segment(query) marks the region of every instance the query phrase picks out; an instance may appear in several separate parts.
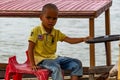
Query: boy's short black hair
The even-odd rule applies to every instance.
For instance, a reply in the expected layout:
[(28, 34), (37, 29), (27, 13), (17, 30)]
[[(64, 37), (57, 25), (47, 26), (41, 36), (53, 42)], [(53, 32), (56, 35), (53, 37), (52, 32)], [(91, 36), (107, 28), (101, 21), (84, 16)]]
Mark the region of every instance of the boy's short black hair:
[(49, 4), (44, 5), (42, 9), (42, 13), (44, 13), (46, 9), (53, 9), (57, 11), (58, 12), (59, 11), (56, 5), (51, 3), (47, 3)]

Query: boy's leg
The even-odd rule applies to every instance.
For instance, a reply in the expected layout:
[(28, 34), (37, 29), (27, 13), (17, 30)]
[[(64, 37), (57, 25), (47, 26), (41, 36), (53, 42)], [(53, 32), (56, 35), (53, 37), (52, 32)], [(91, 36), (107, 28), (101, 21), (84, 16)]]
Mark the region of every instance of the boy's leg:
[(55, 60), (62, 66), (60, 67), (64, 70), (71, 70), (72, 71), (71, 74), (71, 79), (74, 80), (78, 80), (78, 76), (82, 76), (83, 75), (83, 71), (82, 64), (80, 60), (67, 57), (59, 57)]
[(52, 80), (63, 80), (62, 71), (59, 64), (55, 62), (55, 60), (54, 60), (49, 59), (45, 60), (39, 65), (45, 68), (50, 70), (52, 73), (51, 74)]
[(79, 80), (78, 76), (71, 76), (71, 80)]

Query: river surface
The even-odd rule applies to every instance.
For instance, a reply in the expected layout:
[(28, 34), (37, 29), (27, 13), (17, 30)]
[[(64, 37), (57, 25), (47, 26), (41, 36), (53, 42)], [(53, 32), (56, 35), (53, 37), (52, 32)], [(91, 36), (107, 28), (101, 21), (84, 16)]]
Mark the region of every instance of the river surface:
[[(9, 18), (3, 17), (1, 18), (0, 19), (0, 63), (6, 63), (8, 62), (8, 58), (14, 55), (16, 55), (19, 63), (23, 63), (26, 59), (25, 51), (26, 51), (28, 46), (28, 42), (27, 40), (31, 30), (34, 26), (36, 26), (40, 24), (40, 22), (39, 18)], [(88, 36), (89, 34), (89, 26), (88, 19), (70, 18), (59, 18), (57, 23), (55, 26), (55, 28), (60, 29), (62, 32), (71, 37), (81, 37)], [(58, 54), (62, 56), (66, 56), (76, 58), (81, 60), (84, 66), (89, 66), (89, 45), (85, 43), (73, 44), (72, 45), (64, 42), (58, 42), (58, 45), (56, 54)], [(111, 8), (110, 8), (111, 26), (111, 34), (120, 34), (120, 0), (113, 0), (113, 4)], [(105, 49), (104, 43), (97, 43), (96, 46), (95, 57), (96, 55), (96, 65), (104, 65), (106, 64)], [(104, 13), (102, 13), (99, 17), (95, 19), (95, 36), (102, 36), (105, 34), (104, 19)], [(115, 64), (118, 59), (119, 51), (119, 46), (118, 48), (119, 41), (113, 41), (115, 42), (111, 42), (112, 61), (112, 64)]]

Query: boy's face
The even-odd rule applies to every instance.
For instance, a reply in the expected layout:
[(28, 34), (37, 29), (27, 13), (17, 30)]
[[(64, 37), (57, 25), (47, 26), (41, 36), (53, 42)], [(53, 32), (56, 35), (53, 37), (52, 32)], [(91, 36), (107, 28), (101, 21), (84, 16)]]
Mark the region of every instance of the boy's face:
[(40, 18), (42, 22), (42, 24), (47, 31), (48, 29), (48, 31), (53, 29), (53, 28), (56, 23), (58, 16), (58, 12), (56, 10), (52, 9), (46, 9), (42, 15), (41, 14)]

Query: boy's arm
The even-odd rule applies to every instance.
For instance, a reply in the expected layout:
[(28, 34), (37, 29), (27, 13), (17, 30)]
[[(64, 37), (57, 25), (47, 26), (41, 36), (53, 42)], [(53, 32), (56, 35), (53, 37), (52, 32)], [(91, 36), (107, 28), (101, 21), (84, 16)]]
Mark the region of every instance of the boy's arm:
[(33, 70), (37, 70), (38, 68), (35, 64), (34, 55), (33, 51), (35, 46), (35, 45), (36, 44), (31, 41), (29, 41), (28, 52), (28, 54), (31, 66)]
[(84, 42), (88, 39), (90, 38), (88, 37), (75, 38), (65, 37), (65, 39), (63, 41), (67, 42), (71, 44), (76, 44), (77, 43)]

